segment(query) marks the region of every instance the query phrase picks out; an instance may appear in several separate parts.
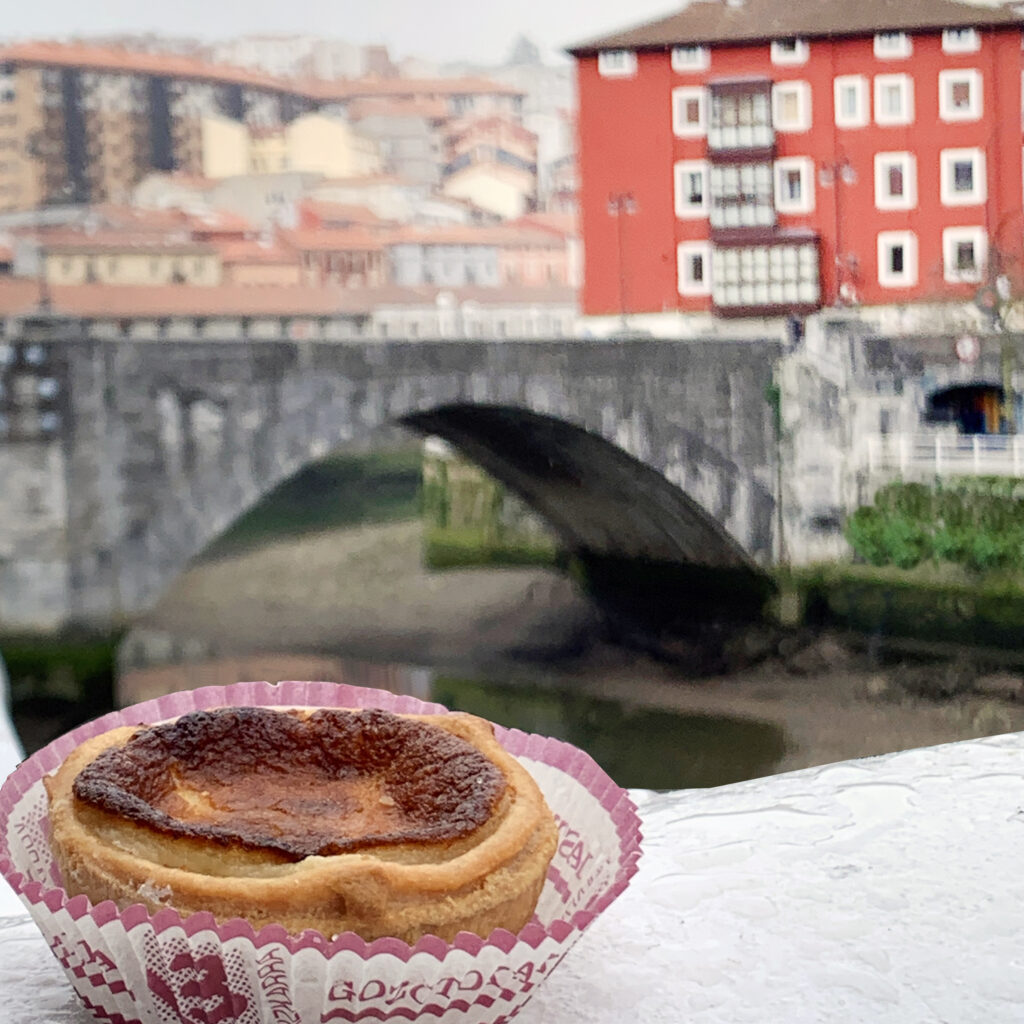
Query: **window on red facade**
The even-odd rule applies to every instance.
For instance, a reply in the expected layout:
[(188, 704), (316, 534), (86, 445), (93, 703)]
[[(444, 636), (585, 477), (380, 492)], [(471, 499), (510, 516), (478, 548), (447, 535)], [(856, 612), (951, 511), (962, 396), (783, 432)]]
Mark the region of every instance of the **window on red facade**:
[(952, 82), (950, 93), (951, 104), (954, 109), (960, 110), (969, 109), (971, 105), (971, 89), (969, 80), (961, 80)]
[(953, 188), (955, 192), (962, 193), (969, 193), (974, 191), (974, 163), (970, 160), (955, 160), (953, 167)]

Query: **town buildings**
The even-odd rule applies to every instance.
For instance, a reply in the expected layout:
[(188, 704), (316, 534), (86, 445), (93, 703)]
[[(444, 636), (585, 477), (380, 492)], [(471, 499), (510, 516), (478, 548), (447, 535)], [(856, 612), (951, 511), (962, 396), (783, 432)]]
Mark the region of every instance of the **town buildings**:
[(888, 311), (993, 304), (1024, 293), (1021, 98), (1023, 16), (1012, 8), (933, 0), (789, 3), (784, 0), (698, 0), (668, 17), (575, 46), (579, 95), (579, 201), (586, 265), (581, 308), (598, 326), (623, 322), (657, 333), (740, 329), (744, 317), (764, 332), (766, 318), (805, 317), (826, 306)]
[[(379, 49), (321, 45), (312, 37), (248, 38), (215, 54), (185, 40), (163, 48), (156, 37), (73, 43), (27, 42), (0, 48), (0, 319), (25, 316), (26, 303), (89, 322), (89, 331), (158, 340), (215, 336), (219, 330), (251, 336), (383, 337), (404, 329), (412, 337), (436, 337), (440, 331), (575, 334), (579, 253), (571, 218), (522, 223), (524, 215), (542, 216), (548, 196), (539, 190), (538, 135), (523, 124), (525, 91), (521, 85), (491, 80), (483, 72), (404, 78)], [(562, 156), (558, 130), (573, 122), (565, 110), (544, 131), (547, 149)], [(272, 327), (261, 312), (276, 311)]]
[[(0, 213), (57, 204), (123, 201), (150, 172), (173, 172), (216, 179), (253, 173), (313, 172), (337, 177), (360, 176), (380, 170), (383, 151), (405, 172), (413, 160), (442, 151), (441, 127), (449, 120), (467, 121), (495, 117), (521, 122), (523, 94), (517, 88), (478, 77), (424, 79), (390, 78), (334, 79), (277, 77), (263, 71), (209, 62), (191, 55), (33, 41), (0, 49)], [(393, 115), (431, 111), (427, 126)], [(416, 175), (434, 185), (434, 177), (419, 165)], [(361, 132), (358, 122), (372, 113), (377, 117)], [(526, 194), (535, 196), (536, 166)]]

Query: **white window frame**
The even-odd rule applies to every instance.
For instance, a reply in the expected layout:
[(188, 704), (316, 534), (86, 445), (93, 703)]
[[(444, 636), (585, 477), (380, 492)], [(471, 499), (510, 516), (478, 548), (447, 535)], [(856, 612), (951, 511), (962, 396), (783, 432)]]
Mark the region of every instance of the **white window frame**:
[[(706, 135), (707, 125), (707, 93), (705, 88), (701, 86), (682, 86), (673, 89), (671, 93), (673, 135), (680, 138), (689, 138), (702, 137)], [(697, 124), (681, 121), (678, 115), (681, 105), (680, 100), (686, 101), (695, 97), (699, 103), (699, 116)]]
[[(978, 205), (984, 203), (987, 197), (987, 179), (985, 153), (983, 149), (977, 148), (940, 150), (940, 199), (943, 206), (959, 206)], [(968, 193), (954, 190), (955, 176), (955, 163), (971, 159), (973, 163), (973, 189)]]
[(980, 48), (980, 38), (976, 29), (972, 27), (955, 29), (944, 29), (942, 36), (942, 50), (946, 53), (966, 53), (977, 52)]
[[(681, 296), (706, 296), (711, 294), (712, 245), (706, 241), (688, 241), (677, 244), (677, 290)], [(700, 256), (702, 260), (702, 281), (695, 281), (690, 273), (692, 265), (690, 260), (694, 256)]]
[[(811, 88), (809, 82), (797, 80), (776, 83), (772, 89), (772, 113), (773, 125), (776, 132), (791, 133), (807, 132), (811, 127)], [(796, 119), (791, 122), (785, 122), (780, 116), (780, 109), (783, 95), (790, 92), (796, 93), (797, 99), (798, 113)]]
[[(908, 74), (886, 74), (874, 76), (874, 107), (875, 123), (880, 126), (905, 125), (913, 123), (914, 119), (914, 101), (913, 80)], [(893, 114), (886, 110), (882, 101), (882, 96), (888, 86), (900, 85), (902, 93), (902, 111), (898, 114)]]
[(710, 65), (710, 49), (706, 46), (696, 44), (689, 46), (676, 46), (671, 49), (671, 64), (673, 71), (680, 72), (707, 70)]
[[(797, 214), (813, 212), (815, 205), (815, 163), (810, 157), (788, 157), (776, 160), (774, 166), (775, 207), (781, 213), (793, 213)], [(800, 173), (801, 187), (801, 196), (799, 200), (792, 200), (785, 196), (783, 184), (786, 172), (796, 170)]]
[(635, 75), (637, 70), (637, 57), (635, 51), (626, 49), (600, 50), (597, 59), (598, 72), (601, 77), (610, 78), (616, 78), (631, 77)]
[[(673, 183), (674, 205), (676, 217), (680, 219), (699, 219), (708, 217), (710, 210), (710, 188), (709, 163), (704, 160), (683, 160), (675, 163)], [(692, 204), (685, 195), (683, 187), (684, 176), (698, 172), (702, 177), (702, 203)]]
[[(801, 65), (807, 63), (809, 56), (809, 43), (805, 39), (796, 37), (771, 40), (770, 48), (771, 62), (777, 65)], [(791, 48), (786, 44), (792, 44)]]
[[(939, 71), (939, 115), (941, 120), (947, 122), (972, 121), (981, 119), (982, 113), (983, 99), (982, 76), (980, 70), (973, 68), (963, 68)], [(952, 103), (952, 89), (955, 84), (964, 81), (968, 83), (970, 91), (970, 102), (967, 108), (956, 108)]]
[[(987, 256), (988, 241), (985, 229), (980, 226), (959, 226), (944, 229), (942, 233), (943, 268), (944, 280), (949, 283), (978, 283), (984, 279)], [(956, 248), (962, 242), (970, 242), (974, 246), (975, 268), (969, 271), (958, 270), (956, 266)]]
[[(881, 152), (874, 155), (874, 193), (876, 210), (905, 210), (914, 209), (917, 204), (917, 181), (916, 158), (911, 152)], [(900, 164), (903, 172), (904, 188), (904, 196), (894, 196), (889, 193), (888, 184), (888, 168), (894, 164)]]
[[(878, 233), (877, 240), (878, 278), (880, 286), (888, 288), (906, 288), (916, 286), (918, 278), (918, 251), (916, 234), (909, 231), (886, 231)], [(889, 255), (895, 246), (902, 246), (904, 250), (904, 270), (900, 273), (893, 273), (889, 268)]]
[[(859, 128), (866, 127), (869, 123), (870, 118), (868, 81), (866, 77), (861, 75), (846, 75), (834, 78), (834, 120), (837, 127), (846, 128)], [(841, 97), (842, 92), (849, 87), (856, 88), (857, 102), (857, 111), (852, 115), (844, 114), (842, 110)]]
[(905, 59), (911, 56), (913, 47), (910, 35), (904, 32), (881, 32), (874, 34), (873, 47), (874, 56), (879, 59)]

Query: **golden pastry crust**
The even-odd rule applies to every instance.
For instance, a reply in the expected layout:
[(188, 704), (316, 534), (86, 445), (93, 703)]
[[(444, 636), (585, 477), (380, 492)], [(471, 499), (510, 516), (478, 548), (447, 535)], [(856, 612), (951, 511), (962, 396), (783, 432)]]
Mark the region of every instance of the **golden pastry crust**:
[(119, 727), (81, 744), (45, 783), (49, 798), (51, 843), (69, 895), (85, 893), (94, 904), (110, 898), (121, 908), (143, 902), (152, 912), (169, 905), (184, 916), (208, 910), (220, 921), (242, 916), (257, 928), (276, 922), (292, 933), (311, 928), (330, 935), (353, 930), (368, 940), (390, 935), (411, 943), (428, 933), (450, 941), (463, 929), (485, 937), (496, 927), (519, 931), (533, 914), (558, 837), (554, 819), (531, 775), (495, 740), (490, 723), (465, 714), (399, 715), (377, 710), (232, 708), (196, 713), (153, 727)]

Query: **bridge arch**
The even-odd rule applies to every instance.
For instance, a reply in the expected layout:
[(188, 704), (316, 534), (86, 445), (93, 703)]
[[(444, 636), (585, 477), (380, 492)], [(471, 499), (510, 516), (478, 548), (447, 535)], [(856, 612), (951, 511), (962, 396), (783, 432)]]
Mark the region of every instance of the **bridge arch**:
[[(366, 343), (203, 341), (162, 345), (139, 341), (82, 339), (70, 332), (45, 342), (44, 371), (61, 385), (62, 428), (39, 440), (61, 478), (66, 505), (53, 516), (63, 539), (4, 562), (4, 525), (0, 522), (0, 618), (5, 624), (48, 627), (70, 620), (105, 624), (146, 611), (194, 556), (272, 487), (338, 447), (358, 446), (395, 423), (446, 433), (462, 430), (478, 461), (506, 483), (515, 464), (508, 444), (485, 453), (484, 434), (511, 428), (520, 440), (532, 436), (534, 475), (544, 443), (574, 452), (576, 476), (593, 459), (609, 476), (587, 473), (586, 489), (604, 513), (559, 512), (553, 494), (530, 484), (529, 466), (519, 465), (515, 485), (579, 551), (676, 557), (706, 548), (673, 532), (701, 505), (719, 525), (702, 524), (722, 559), (769, 561), (773, 542), (776, 444), (765, 393), (779, 349), (774, 343), (637, 341), (371, 342)], [(0, 438), (0, 457), (21, 458), (5, 449)], [(620, 512), (610, 514), (614, 492)]]

